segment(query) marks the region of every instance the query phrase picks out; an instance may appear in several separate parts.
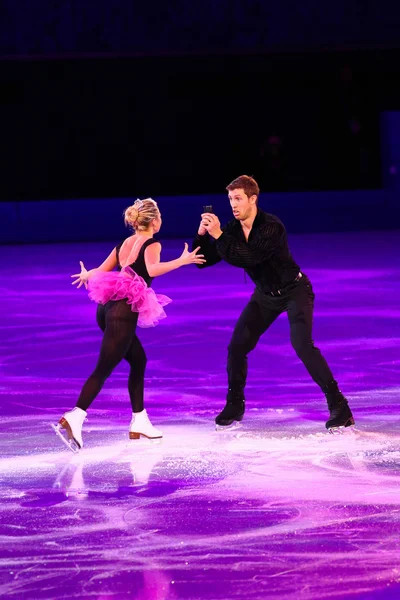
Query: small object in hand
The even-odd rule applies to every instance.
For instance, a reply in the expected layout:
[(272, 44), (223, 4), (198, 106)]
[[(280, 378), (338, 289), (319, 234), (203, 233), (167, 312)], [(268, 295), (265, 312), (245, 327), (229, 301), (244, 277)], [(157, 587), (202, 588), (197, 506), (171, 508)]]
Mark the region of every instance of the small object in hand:
[(213, 209), (212, 205), (205, 205), (207, 206), (203, 206), (203, 213), (213, 213)]

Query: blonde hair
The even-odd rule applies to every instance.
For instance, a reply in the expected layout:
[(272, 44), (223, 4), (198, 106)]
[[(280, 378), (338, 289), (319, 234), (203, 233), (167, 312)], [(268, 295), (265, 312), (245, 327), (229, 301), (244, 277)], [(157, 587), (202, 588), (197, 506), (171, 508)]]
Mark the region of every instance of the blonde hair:
[(124, 221), (127, 226), (131, 226), (136, 231), (146, 231), (152, 221), (160, 216), (160, 212), (157, 204), (152, 198), (147, 198), (143, 200), (137, 199), (132, 206), (128, 207), (124, 212)]

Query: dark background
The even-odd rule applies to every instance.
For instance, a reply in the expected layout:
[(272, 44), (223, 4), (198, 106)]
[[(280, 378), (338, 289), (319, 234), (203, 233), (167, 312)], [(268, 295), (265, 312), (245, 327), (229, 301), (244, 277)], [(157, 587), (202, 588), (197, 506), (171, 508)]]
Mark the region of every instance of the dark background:
[[(263, 192), (288, 193), (387, 189), (389, 169), (393, 176), (393, 157), (388, 150), (388, 136), (394, 138), (393, 128), (382, 131), (382, 113), (400, 109), (400, 7), (388, 2), (356, 1), (318, 2), (314, 0), (271, 2), (213, 0), (135, 3), (124, 0), (6, 1), (0, 3), (0, 101), (1, 167), (0, 198), (17, 224), (22, 209), (18, 202), (147, 197), (183, 197), (223, 193), (227, 183), (242, 172), (256, 176)], [(337, 193), (333, 202), (342, 202)]]
[(379, 112), (398, 103), (398, 52), (382, 51), (368, 54), (309, 54), (258, 56), (143, 57), (7, 61), (0, 63), (1, 95), (1, 128), (6, 151), (1, 195), (2, 199), (101, 197), (125, 195), (197, 193), (218, 192), (238, 173), (250, 173), (259, 179), (263, 190), (295, 190), (376, 188), (381, 186)]
[(279, 2), (228, 0), (181, 0), (137, 2), (125, 0), (12, 0), (2, 0), (0, 7), (0, 20), (2, 24), (0, 36), (1, 51), (4, 56), (25, 56), (73, 54), (78, 55), (100, 53), (104, 55), (130, 53), (145, 55), (186, 54), (277, 51), (284, 49), (327, 49), (389, 47), (398, 47), (400, 18), (397, 4), (386, 0), (300, 0), (283, 0)]

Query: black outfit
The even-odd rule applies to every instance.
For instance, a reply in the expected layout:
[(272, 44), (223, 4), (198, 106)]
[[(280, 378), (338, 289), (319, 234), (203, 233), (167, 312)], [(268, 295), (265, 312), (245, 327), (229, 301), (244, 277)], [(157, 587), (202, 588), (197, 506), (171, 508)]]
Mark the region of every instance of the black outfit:
[[(136, 334), (136, 329), (138, 318), (138, 313), (132, 312), (131, 307), (123, 300), (118, 301), (110, 301), (104, 305), (99, 304), (97, 308), (97, 322), (100, 328), (104, 333), (100, 351), (100, 355), (95, 369), (82, 388), (77, 404), (79, 408), (86, 411), (101, 390), (106, 380), (111, 374), (117, 365), (124, 359), (130, 364), (128, 387), (133, 412), (137, 413), (143, 411), (144, 377), (147, 359), (141, 343)], [(143, 243), (135, 262), (129, 265), (150, 286), (153, 279), (149, 275), (145, 263), (144, 257), (145, 249), (158, 240), (151, 238)], [(123, 242), (116, 247), (118, 270), (122, 268), (119, 261), (119, 252)]]
[[(310, 281), (306, 275), (300, 272), (300, 268), (291, 255), (288, 244), (286, 231), (281, 221), (275, 216), (258, 209), (247, 243), (240, 222), (235, 219), (222, 228), (223, 234), (215, 241), (207, 234), (203, 236), (197, 235), (193, 243), (193, 247), (199, 247), (207, 262), (197, 266), (201, 268), (213, 265), (222, 260), (234, 266), (243, 268), (256, 285), (255, 291), (239, 318), (228, 347), (228, 389), (227, 403), (239, 407), (236, 412), (227, 408), (226, 413), (234, 413), (239, 416), (233, 420), (241, 420), (244, 412), (244, 391), (247, 375), (247, 354), (255, 348), (260, 337), (282, 312), (286, 311), (289, 319), (291, 343), (313, 379), (327, 396), (328, 402), (345, 401), (326, 361), (312, 339), (312, 328), (314, 301), (315, 296)], [(233, 421), (228, 417), (225, 421), (231, 421), (223, 424), (229, 424)]]

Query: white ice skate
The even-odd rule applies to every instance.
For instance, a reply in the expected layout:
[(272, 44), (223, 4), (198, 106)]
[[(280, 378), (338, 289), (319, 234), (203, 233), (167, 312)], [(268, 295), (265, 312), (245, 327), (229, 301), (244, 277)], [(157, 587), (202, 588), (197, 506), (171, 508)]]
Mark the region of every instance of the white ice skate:
[(163, 436), (162, 432), (153, 426), (151, 423), (146, 410), (144, 410), (138, 413), (133, 413), (132, 418), (129, 429), (129, 439), (139, 439), (141, 436), (150, 439), (161, 439)]
[(52, 426), (55, 432), (65, 445), (73, 452), (78, 452), (83, 447), (82, 428), (83, 423), (87, 415), (86, 411), (76, 407), (74, 409), (65, 413), (61, 418), (56, 426), (52, 424)]

